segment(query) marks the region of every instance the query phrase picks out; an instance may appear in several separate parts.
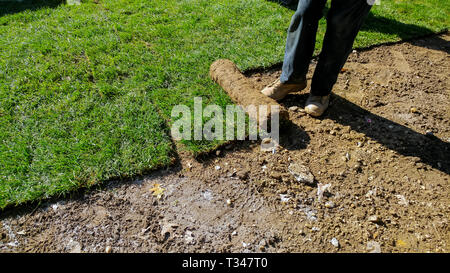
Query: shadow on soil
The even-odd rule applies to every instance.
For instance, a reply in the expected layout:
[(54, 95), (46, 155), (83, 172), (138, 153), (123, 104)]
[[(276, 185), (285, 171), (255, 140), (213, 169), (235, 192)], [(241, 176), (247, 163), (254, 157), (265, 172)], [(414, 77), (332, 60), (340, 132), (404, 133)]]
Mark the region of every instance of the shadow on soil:
[(0, 1), (1, 4), (0, 9), (0, 17), (5, 16), (3, 15), (18, 13), (27, 10), (32, 11), (37, 10), (43, 8), (54, 8), (60, 5), (65, 3), (65, 0), (26, 0), (18, 1), (9, 0), (5, 1)]
[[(422, 134), (402, 125), (372, 113), (349, 101), (333, 93), (330, 107), (320, 119), (329, 119), (346, 126), (350, 126), (352, 130), (365, 134), (369, 138), (380, 143), (389, 149), (395, 151), (404, 156), (415, 157), (419, 158), (421, 162), (450, 175), (450, 159), (448, 156), (450, 153), (450, 144), (441, 140), (432, 134)], [(292, 95), (297, 106), (303, 106), (306, 101), (308, 94), (303, 94), (299, 95)], [(293, 105), (287, 105), (288, 107)]]

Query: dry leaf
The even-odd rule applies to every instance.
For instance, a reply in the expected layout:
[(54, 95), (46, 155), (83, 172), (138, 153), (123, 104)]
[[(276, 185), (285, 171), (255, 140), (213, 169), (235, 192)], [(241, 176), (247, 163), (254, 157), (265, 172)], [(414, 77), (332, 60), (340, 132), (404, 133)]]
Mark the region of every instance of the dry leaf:
[(163, 194), (165, 189), (160, 186), (162, 185), (155, 183), (157, 184), (153, 184), (153, 188), (150, 189), (150, 190), (152, 193), (152, 195), (157, 197), (157, 199), (160, 199), (161, 198)]

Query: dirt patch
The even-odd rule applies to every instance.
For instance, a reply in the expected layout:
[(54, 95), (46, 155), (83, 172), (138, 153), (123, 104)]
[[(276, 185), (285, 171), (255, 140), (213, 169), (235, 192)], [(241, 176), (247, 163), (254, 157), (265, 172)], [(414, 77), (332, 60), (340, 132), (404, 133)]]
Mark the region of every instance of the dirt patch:
[[(125, 182), (112, 182), (100, 189), (56, 202), (51, 202), (38, 207), (2, 212), (0, 229), (0, 252), (309, 252), (449, 252), (450, 235), (448, 227), (450, 154), (449, 62), (450, 34), (444, 35), (352, 53), (335, 86), (330, 108), (320, 120), (309, 117), (302, 110), (308, 91), (290, 95), (282, 103), (289, 111), (291, 123), (282, 128), (279, 149), (263, 152), (258, 142), (239, 142), (225, 146), (212, 155), (196, 159), (182, 155), (178, 165), (143, 178)], [(280, 75), (279, 68), (268, 71), (248, 73), (249, 80), (259, 90)], [(308, 79), (315, 65), (313, 61)]]

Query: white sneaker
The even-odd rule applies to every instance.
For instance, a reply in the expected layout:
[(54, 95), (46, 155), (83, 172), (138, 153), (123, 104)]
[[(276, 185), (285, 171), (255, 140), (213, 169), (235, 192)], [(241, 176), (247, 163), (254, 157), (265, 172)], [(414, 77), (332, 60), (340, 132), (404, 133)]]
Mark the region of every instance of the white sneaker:
[(306, 103), (305, 108), (305, 112), (314, 117), (318, 117), (322, 115), (329, 105), (329, 101), (330, 95), (324, 96), (316, 96), (310, 95), (307, 100)]

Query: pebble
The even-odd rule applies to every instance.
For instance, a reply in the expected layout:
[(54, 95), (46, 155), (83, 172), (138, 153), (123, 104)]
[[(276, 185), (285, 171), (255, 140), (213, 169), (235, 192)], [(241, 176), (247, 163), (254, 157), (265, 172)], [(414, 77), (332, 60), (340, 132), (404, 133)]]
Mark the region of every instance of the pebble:
[(217, 170), (220, 170), (221, 168), (221, 167), (217, 165), (218, 166), (215, 166), (216, 171)]
[(335, 206), (334, 202), (330, 201), (328, 201), (325, 203), (325, 207), (328, 208), (334, 208)]
[(373, 215), (368, 217), (368, 221), (374, 223), (378, 223), (382, 222), (380, 217), (376, 215)]
[(367, 244), (366, 248), (369, 253), (381, 253), (381, 247), (379, 243), (374, 241), (369, 241)]
[(71, 253), (81, 253), (82, 251), (82, 247), (80, 243), (71, 239), (66, 247), (66, 248), (70, 250), (68, 251)]
[(259, 243), (260, 248), (262, 245), (262, 247), (266, 247), (267, 245), (267, 241), (264, 239), (262, 239)]
[(308, 167), (301, 164), (295, 162), (290, 164), (288, 168), (289, 172), (293, 175), (298, 182), (309, 184), (313, 184), (314, 182), (314, 177), (309, 168)]
[(112, 250), (111, 246), (106, 246), (105, 251), (105, 253), (111, 253)]
[(411, 113), (417, 113), (418, 112), (417, 108), (413, 107), (411, 107), (410, 110)]
[(289, 107), (288, 110), (291, 111), (295, 112), (298, 111), (299, 107), (297, 106), (291, 106), (293, 107)]
[(339, 242), (336, 238), (332, 238), (331, 241), (330, 241), (333, 246), (337, 248), (339, 247)]
[(285, 203), (289, 201), (290, 199), (290, 198), (289, 194), (280, 194), (280, 199), (282, 203)]
[(230, 206), (232, 205), (232, 203), (231, 199), (227, 199), (226, 202), (227, 205)]
[(317, 187), (317, 192), (318, 200), (320, 203), (323, 197), (323, 195), (331, 186), (331, 184), (327, 183), (329, 184), (323, 184), (319, 183)]

